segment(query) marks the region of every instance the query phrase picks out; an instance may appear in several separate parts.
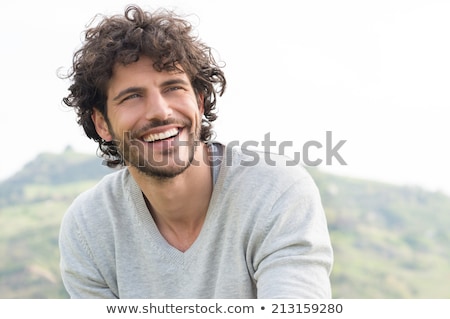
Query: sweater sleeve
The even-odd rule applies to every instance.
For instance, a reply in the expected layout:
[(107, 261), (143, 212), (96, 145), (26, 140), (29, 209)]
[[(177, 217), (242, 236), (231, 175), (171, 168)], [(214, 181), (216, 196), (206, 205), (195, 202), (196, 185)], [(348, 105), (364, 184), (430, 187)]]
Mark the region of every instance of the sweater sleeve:
[(261, 233), (258, 243), (253, 243), (256, 247), (253, 262), (254, 274), (257, 285), (257, 297), (269, 299), (279, 298), (292, 299), (331, 298), (331, 289), (329, 277), (333, 261), (333, 254), (325, 216), (318, 190), (309, 174), (287, 188), (278, 198), (274, 204), (271, 211), (264, 214), (265, 218), (259, 222)]
[(98, 298), (106, 299), (117, 298), (108, 286), (104, 278), (96, 265), (94, 257), (88, 245), (79, 222), (76, 217), (80, 217), (75, 212), (73, 206), (65, 215), (61, 224), (59, 240), (60, 254), (60, 267), (62, 279), (65, 287), (71, 298), (75, 299), (80, 298), (87, 298), (91, 299)]

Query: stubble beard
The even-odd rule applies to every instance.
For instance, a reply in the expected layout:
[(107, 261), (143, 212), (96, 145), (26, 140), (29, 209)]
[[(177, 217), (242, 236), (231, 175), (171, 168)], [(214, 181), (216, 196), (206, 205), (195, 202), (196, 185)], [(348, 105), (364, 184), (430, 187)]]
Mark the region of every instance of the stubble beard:
[[(156, 161), (152, 152), (152, 147), (145, 147), (144, 142), (139, 140), (133, 139), (130, 134), (125, 133), (122, 140), (114, 139), (119, 143), (123, 158), (127, 166), (134, 167), (140, 174), (160, 180), (166, 180), (171, 179), (185, 172), (193, 163), (196, 150), (199, 144), (200, 132), (200, 126), (194, 132), (190, 132), (187, 141), (179, 141), (179, 134), (172, 142), (172, 146), (160, 154), (163, 160)], [(180, 148), (188, 148), (188, 156), (186, 161), (180, 158)], [(184, 126), (184, 130), (191, 130), (192, 125)], [(169, 163), (170, 157), (173, 162)]]

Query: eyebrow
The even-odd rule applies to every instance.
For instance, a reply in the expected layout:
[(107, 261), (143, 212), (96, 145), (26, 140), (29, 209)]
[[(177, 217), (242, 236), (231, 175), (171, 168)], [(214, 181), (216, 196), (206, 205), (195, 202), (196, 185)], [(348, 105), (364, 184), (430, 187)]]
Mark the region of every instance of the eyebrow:
[(161, 85), (161, 87), (169, 86), (178, 84), (185, 85), (190, 85), (190, 83), (185, 80), (181, 78), (173, 78), (175, 79), (171, 79), (164, 81)]
[[(124, 96), (131, 93), (141, 92), (145, 90), (143, 87), (137, 87), (133, 86), (135, 87), (130, 87), (123, 90), (118, 93), (113, 99), (113, 101), (117, 101), (118, 100)], [(183, 79), (179, 78), (174, 78), (176, 79), (170, 79), (163, 82), (160, 86), (161, 87), (169, 86), (178, 84), (185, 85), (190, 85), (190, 83)]]
[(141, 92), (145, 89), (141, 87), (129, 87), (119, 92), (113, 99), (113, 101), (116, 101), (123, 97), (123, 96), (132, 93)]

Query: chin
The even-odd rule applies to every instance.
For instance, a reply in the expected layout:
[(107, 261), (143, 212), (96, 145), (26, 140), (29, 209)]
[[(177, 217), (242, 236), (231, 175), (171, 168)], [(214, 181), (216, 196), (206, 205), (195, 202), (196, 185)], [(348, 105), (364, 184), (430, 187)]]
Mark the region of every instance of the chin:
[(179, 166), (179, 165), (168, 168), (168, 167), (163, 168), (161, 167), (148, 166), (140, 167), (135, 167), (136, 170), (140, 173), (148, 177), (149, 177), (160, 180), (168, 180), (176, 177), (184, 172), (191, 166), (191, 162), (188, 162), (187, 165), (183, 166)]

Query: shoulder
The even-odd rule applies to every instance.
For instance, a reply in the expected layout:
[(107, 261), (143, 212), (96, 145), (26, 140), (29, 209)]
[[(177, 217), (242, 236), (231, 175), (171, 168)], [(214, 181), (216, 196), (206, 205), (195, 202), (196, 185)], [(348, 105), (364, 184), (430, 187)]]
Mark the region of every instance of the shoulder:
[(218, 207), (234, 207), (233, 214), (237, 214), (239, 218), (251, 218), (254, 225), (257, 218), (265, 225), (262, 230), (280, 215), (289, 216), (293, 218), (318, 213), (322, 210), (319, 190), (308, 171), (301, 165), (294, 165), (289, 157), (272, 153), (268, 154), (261, 151), (247, 152), (240, 148), (225, 149), (218, 178), (215, 187), (215, 196), (220, 199)]
[(228, 174), (230, 178), (234, 178), (238, 180), (242, 183), (248, 182), (254, 185), (259, 189), (267, 187), (273, 192), (277, 192), (281, 193), (290, 188), (296, 185), (305, 188), (316, 188), (315, 184), (311, 176), (302, 164), (297, 163), (287, 156), (279, 154), (266, 152), (259, 150), (250, 149), (241, 147), (234, 147), (226, 149), (223, 160), (222, 167)]
[(121, 169), (121, 170), (111, 173), (103, 177), (97, 184), (78, 195), (67, 209), (63, 219), (63, 226), (69, 224), (73, 226), (77, 225), (82, 228), (89, 224), (94, 224), (97, 226), (102, 223), (107, 222), (108, 216), (111, 212), (111, 208), (117, 206), (119, 202), (126, 198), (125, 191), (130, 178), (127, 169)]
[(119, 192), (123, 192), (124, 187), (129, 181), (129, 174), (127, 169), (120, 169), (120, 170), (106, 175), (96, 184), (92, 187), (83, 192), (77, 196), (72, 205), (87, 205), (92, 202), (97, 202), (105, 199)]

